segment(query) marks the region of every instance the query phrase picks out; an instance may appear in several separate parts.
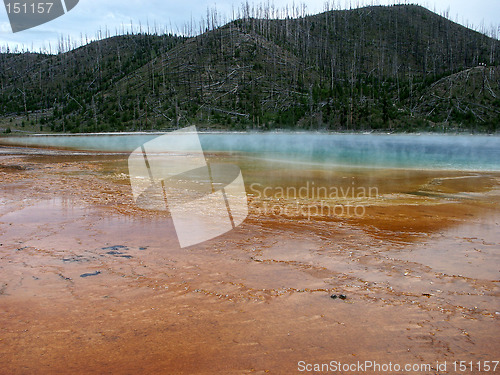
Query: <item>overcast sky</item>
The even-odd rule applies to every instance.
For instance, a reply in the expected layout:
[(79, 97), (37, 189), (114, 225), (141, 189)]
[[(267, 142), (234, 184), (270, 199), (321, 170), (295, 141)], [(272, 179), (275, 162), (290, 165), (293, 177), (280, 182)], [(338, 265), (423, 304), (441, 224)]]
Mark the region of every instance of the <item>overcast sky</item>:
[[(43, 48), (48, 49), (50, 43), (52, 51), (56, 50), (59, 38), (68, 36), (79, 45), (84, 35), (94, 39), (99, 29), (104, 30), (106, 26), (113, 34), (124, 26), (128, 28), (132, 21), (135, 27), (141, 23), (144, 27), (147, 23), (178, 32), (182, 31), (182, 27), (191, 20), (198, 21), (206, 15), (207, 9), (216, 6), (219, 14), (224, 14), (230, 17), (234, 9), (238, 8), (243, 1), (221, 0), (214, 1), (206, 0), (80, 0), (79, 4), (71, 11), (55, 20), (31, 29), (16, 33), (12, 33), (5, 7), (0, 5), (0, 48), (9, 45), (11, 50), (17, 46), (20, 50), (33, 48), (37, 51)], [(451, 18), (463, 24), (467, 22), (474, 24), (477, 28), (482, 24), (489, 29), (494, 28), (498, 30), (500, 15), (500, 0), (415, 0), (410, 3), (418, 3), (441, 14), (448, 9)], [(354, 7), (361, 5), (399, 3), (403, 1), (387, 0), (334, 0), (342, 8), (349, 8), (349, 2)], [(295, 0), (295, 4), (305, 4), (308, 15), (324, 11), (325, 0)], [(269, 1), (277, 7), (290, 6), (294, 1), (280, 0)], [(252, 1), (257, 4), (261, 1)]]

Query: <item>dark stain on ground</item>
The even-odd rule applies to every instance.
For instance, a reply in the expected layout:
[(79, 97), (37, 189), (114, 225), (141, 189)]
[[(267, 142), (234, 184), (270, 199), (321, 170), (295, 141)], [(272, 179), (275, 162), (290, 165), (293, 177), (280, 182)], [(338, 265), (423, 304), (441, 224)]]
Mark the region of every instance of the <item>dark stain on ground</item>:
[(89, 260), (80, 255), (77, 255), (77, 256), (65, 258), (62, 258), (62, 261), (65, 262), (76, 262), (89, 261)]
[(86, 277), (99, 275), (102, 272), (98, 271), (96, 271), (92, 273), (85, 273), (80, 275), (80, 277), (84, 278)]
[(106, 252), (106, 254), (115, 256), (116, 257), (120, 257), (128, 259), (133, 258), (131, 255), (127, 255), (122, 251), (126, 251), (130, 249), (126, 246), (120, 245), (116, 245), (114, 246), (110, 246), (101, 248), (104, 250), (110, 250)]

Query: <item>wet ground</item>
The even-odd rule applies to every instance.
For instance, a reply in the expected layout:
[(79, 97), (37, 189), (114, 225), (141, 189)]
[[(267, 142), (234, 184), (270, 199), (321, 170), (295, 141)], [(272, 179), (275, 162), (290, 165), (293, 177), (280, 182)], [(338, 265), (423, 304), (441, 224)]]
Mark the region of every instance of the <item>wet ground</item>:
[[(500, 172), (330, 168), (263, 161), (243, 155), (210, 154), (210, 161), (236, 162), (242, 169), (249, 198), (250, 215), (237, 229), (202, 244), (180, 249), (169, 213), (141, 210), (133, 204), (127, 173), (127, 155), (99, 154), (0, 148), (0, 374), (65, 374), (69, 373), (130, 374), (260, 374), (323, 373), (299, 370), (299, 364), (322, 364), (336, 361), (347, 364), (368, 361), (380, 363), (430, 365), (418, 374), (480, 373), (477, 363), (500, 360)], [(454, 372), (453, 361), (473, 361), (473, 371)], [(436, 367), (446, 361), (446, 369)]]

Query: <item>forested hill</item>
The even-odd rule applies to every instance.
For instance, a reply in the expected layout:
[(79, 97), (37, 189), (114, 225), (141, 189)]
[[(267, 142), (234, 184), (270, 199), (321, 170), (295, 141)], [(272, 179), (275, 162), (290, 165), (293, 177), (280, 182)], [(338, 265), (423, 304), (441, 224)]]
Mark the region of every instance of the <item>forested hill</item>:
[(119, 36), (95, 42), (71, 51), (53, 56), (33, 53), (0, 55), (0, 127), (7, 131), (37, 131), (73, 132), (161, 130), (195, 124), (202, 128), (223, 129), (310, 129), (314, 130), (475, 131), (494, 132), (500, 130), (500, 41), (457, 24), (422, 7), (413, 5), (367, 7), (353, 10), (333, 10), (316, 15), (297, 18), (272, 19), (264, 14), (259, 17), (247, 13), (241, 18), (192, 38), (138, 34)]

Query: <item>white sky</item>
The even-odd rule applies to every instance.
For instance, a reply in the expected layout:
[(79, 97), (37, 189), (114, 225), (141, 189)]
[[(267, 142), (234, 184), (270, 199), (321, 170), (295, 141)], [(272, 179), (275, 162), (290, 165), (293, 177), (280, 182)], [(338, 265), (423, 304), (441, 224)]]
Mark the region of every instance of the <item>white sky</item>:
[[(230, 17), (232, 10), (238, 8), (244, 0), (235, 1), (231, 0), (80, 0), (79, 4), (71, 11), (55, 20), (32, 29), (13, 34), (10, 27), (5, 7), (0, 5), (0, 48), (8, 45), (12, 51), (16, 47), (20, 50), (33, 49), (37, 51), (43, 48), (48, 50), (49, 43), (54, 53), (61, 36), (68, 37), (80, 45), (83, 37), (95, 38), (99, 29), (104, 30), (106, 26), (113, 35), (117, 29), (121, 30), (123, 25), (128, 28), (131, 22), (137, 27), (140, 22), (144, 27), (148, 22), (151, 26), (155, 24), (164, 29), (180, 32), (183, 26), (192, 20), (197, 21), (206, 16), (207, 9), (216, 6), (219, 14), (224, 14)], [(411, 0), (410, 3), (418, 3), (441, 14), (448, 9), (450, 17), (454, 20), (464, 24), (468, 22), (478, 28), (482, 25), (489, 30), (494, 29), (499, 31), (500, 15), (500, 0)], [(333, 0), (342, 8), (357, 7), (357, 5), (386, 4), (398, 3), (406, 0)], [(325, 0), (295, 0), (295, 4), (306, 4), (308, 14), (313, 14), (324, 11)], [(294, 0), (263, 0), (274, 4), (277, 7), (291, 6)], [(256, 4), (262, 1), (248, 1)]]

